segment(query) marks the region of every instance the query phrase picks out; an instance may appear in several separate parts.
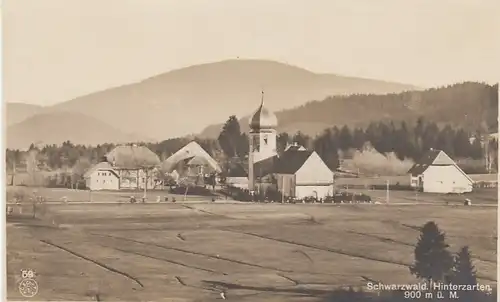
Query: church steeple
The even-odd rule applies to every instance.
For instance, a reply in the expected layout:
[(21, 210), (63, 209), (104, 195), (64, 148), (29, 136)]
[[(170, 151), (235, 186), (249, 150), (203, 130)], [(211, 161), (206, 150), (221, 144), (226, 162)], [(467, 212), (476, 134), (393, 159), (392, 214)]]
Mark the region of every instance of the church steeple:
[(251, 130), (257, 131), (265, 129), (275, 129), (277, 126), (277, 118), (275, 114), (264, 106), (264, 91), (261, 91), (261, 103), (257, 110), (254, 113), (250, 119), (249, 125)]
[(277, 119), (275, 114), (264, 106), (264, 91), (261, 91), (261, 100), (260, 105), (251, 117), (249, 124), (250, 128), (249, 135), (249, 148), (250, 146), (249, 155), (249, 190), (253, 191), (256, 187), (254, 171), (254, 164), (258, 162), (272, 157), (277, 155), (276, 148), (276, 142), (277, 134), (276, 136)]

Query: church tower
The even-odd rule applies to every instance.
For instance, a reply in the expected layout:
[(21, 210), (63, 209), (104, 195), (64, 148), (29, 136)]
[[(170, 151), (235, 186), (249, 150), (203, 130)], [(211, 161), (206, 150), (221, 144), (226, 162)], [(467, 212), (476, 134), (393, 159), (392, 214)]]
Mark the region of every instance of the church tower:
[(277, 140), (276, 142), (277, 137), (276, 133), (277, 121), (276, 115), (265, 107), (264, 106), (264, 92), (262, 92), (261, 104), (251, 117), (249, 123), (250, 128), (249, 135), (249, 166), (248, 179), (249, 177), (248, 187), (250, 191), (255, 191), (255, 181), (254, 164), (258, 162), (277, 155), (276, 146)]

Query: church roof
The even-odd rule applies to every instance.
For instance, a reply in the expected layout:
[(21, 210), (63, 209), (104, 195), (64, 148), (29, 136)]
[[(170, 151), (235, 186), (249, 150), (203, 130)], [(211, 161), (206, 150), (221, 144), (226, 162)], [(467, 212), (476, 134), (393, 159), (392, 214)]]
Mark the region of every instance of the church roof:
[[(281, 157), (275, 156), (265, 159), (254, 164), (254, 171), (255, 177), (262, 177), (273, 173), (284, 174), (295, 174), (304, 164), (314, 151), (289, 149), (283, 153)], [(235, 165), (229, 170), (228, 177), (248, 177), (248, 168), (240, 164)]]
[(278, 160), (275, 165), (274, 169), (274, 173), (285, 174), (294, 174), (303, 166), (306, 161), (311, 155), (313, 151), (294, 149), (289, 149), (283, 153), (283, 154)]
[[(275, 129), (277, 126), (277, 118), (274, 113), (264, 106), (263, 98), (262, 96), (262, 100), (260, 105), (250, 118), (249, 123), (250, 129), (254, 130), (271, 129)], [(263, 96), (263, 92), (262, 95)]]

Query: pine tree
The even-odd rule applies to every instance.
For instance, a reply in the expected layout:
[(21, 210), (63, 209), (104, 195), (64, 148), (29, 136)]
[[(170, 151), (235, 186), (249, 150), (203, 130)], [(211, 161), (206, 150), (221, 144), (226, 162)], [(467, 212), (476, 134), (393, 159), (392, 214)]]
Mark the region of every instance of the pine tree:
[(432, 282), (444, 282), (450, 275), (453, 265), (453, 257), (447, 249), (449, 247), (445, 240), (445, 234), (439, 230), (438, 226), (432, 220), (423, 226), (419, 240), (414, 251), (415, 257), (415, 262), (410, 268), (410, 272), (418, 278), (426, 280), (429, 284)]
[(227, 120), (222, 129), (218, 138), (218, 141), (221, 147), (225, 154), (229, 157), (241, 156), (244, 151), (245, 146), (242, 146), (242, 142), (243, 140), (239, 122), (234, 114)]
[(357, 149), (360, 150), (363, 146), (366, 141), (366, 137), (364, 132), (363, 129), (359, 128), (356, 128), (354, 131), (352, 141), (352, 147)]
[(345, 125), (341, 128), (339, 136), (339, 146), (341, 150), (345, 151), (352, 147), (352, 137), (350, 129)]
[[(451, 282), (458, 285), (476, 285), (477, 283), (476, 271), (472, 261), (470, 253), (468, 247), (464, 245), (454, 258), (454, 266), (453, 271), (451, 277)], [(459, 296), (461, 301), (474, 301), (470, 299), (472, 299), (479, 293), (467, 290), (465, 291), (460, 291)]]

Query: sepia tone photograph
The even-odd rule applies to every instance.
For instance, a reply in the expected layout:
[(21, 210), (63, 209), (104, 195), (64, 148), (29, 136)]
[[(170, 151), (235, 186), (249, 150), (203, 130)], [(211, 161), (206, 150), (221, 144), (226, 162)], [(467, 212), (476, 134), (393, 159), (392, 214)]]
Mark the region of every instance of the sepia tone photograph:
[(4, 0), (2, 4), (2, 41), (5, 174), (5, 224), (4, 295), (6, 301), (146, 301), (191, 302), (229, 301), (246, 302), (377, 302), (432, 301), (490, 302), (497, 301), (498, 110), (500, 51), (500, 2), (496, 0), (313, 0)]

